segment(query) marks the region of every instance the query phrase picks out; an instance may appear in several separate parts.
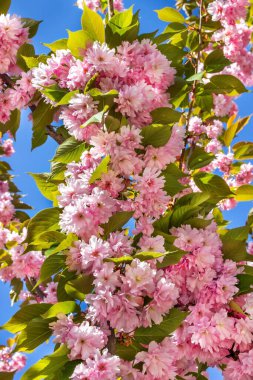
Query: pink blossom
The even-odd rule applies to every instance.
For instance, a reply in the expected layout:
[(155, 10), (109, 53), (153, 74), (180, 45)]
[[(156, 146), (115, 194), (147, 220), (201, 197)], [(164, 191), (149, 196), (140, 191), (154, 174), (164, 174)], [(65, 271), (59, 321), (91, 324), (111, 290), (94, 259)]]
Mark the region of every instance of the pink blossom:
[(88, 322), (84, 322), (80, 325), (74, 325), (70, 330), (67, 336), (66, 341), (67, 345), (70, 349), (70, 353), (69, 355), (71, 360), (80, 359), (85, 360), (94, 355), (97, 351), (97, 349), (101, 349), (105, 346), (106, 342), (105, 336), (101, 330), (94, 326), (89, 325)]

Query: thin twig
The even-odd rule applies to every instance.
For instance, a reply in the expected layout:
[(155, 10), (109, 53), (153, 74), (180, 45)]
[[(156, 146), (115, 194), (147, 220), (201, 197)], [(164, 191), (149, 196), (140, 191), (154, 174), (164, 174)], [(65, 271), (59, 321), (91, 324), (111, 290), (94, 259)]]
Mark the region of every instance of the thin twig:
[[(186, 121), (186, 129), (185, 134), (186, 136), (184, 140), (184, 147), (182, 151), (179, 164), (179, 168), (182, 169), (184, 156), (185, 155), (186, 147), (188, 141), (188, 137), (189, 125), (190, 120), (194, 106), (196, 98), (196, 91), (198, 80), (194, 80), (192, 88), (192, 97), (189, 106), (189, 108)], [(200, 7), (199, 22), (199, 26), (198, 30), (199, 34), (199, 47), (202, 46), (202, 16), (203, 4), (203, 0), (200, 0)], [(195, 67), (195, 74), (197, 74), (199, 69), (199, 65), (201, 57), (201, 52), (200, 47), (197, 54), (197, 61)]]
[(44, 292), (38, 287), (37, 286), (35, 290), (34, 288), (36, 284), (37, 283), (35, 279), (31, 278), (29, 278), (29, 282), (32, 287), (31, 293), (33, 293), (43, 300), (45, 296)]
[(107, 346), (108, 351), (113, 355), (115, 354), (116, 348), (116, 339), (114, 331), (114, 329), (110, 328), (111, 334), (108, 338), (108, 342), (106, 348)]
[[(57, 133), (55, 129), (52, 125), (47, 125), (46, 127), (47, 135), (48, 135), (52, 138), (59, 144), (63, 143), (65, 141), (64, 137)], [(8, 87), (12, 88), (14, 87), (14, 83), (10, 77), (6, 74), (0, 74), (0, 78)], [(36, 107), (35, 105), (30, 105), (32, 106), (28, 106), (32, 113), (33, 112), (35, 111)]]
[(113, 0), (108, 0), (108, 15), (109, 21), (114, 15), (114, 5)]

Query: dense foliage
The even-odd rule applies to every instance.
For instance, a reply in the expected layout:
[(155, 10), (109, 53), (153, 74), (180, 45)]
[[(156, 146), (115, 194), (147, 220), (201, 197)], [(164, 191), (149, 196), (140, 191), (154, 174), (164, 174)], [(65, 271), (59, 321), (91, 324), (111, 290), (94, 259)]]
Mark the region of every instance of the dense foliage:
[[(253, 6), (246, 0), (179, 0), (175, 9), (168, 7), (156, 10), (158, 18), (166, 23), (163, 33), (139, 34), (139, 12), (125, 8), (120, 0), (78, 0), (77, 6), (82, 9), (81, 30), (68, 31), (68, 37), (45, 45), (50, 49), (48, 55), (37, 55), (31, 42), (41, 22), (8, 14), (10, 0), (2, 0), (0, 4), (0, 128), (1, 136), (0, 195), (0, 279), (11, 284), (11, 302), (21, 301), (19, 311), (2, 327), (14, 335), (8, 345), (0, 350), (0, 379), (10, 380), (25, 365), (26, 355), (53, 336), (55, 351), (40, 360), (25, 372), (21, 380), (47, 379), (102, 380), (173, 380), (207, 379), (207, 367), (219, 367), (226, 380), (249, 380), (253, 378), (253, 272), (252, 213), (245, 217), (245, 226), (230, 229), (221, 211), (233, 208), (240, 202), (253, 200), (253, 142), (238, 139), (239, 134), (250, 120), (250, 116), (239, 119), (236, 99), (253, 84), (253, 54), (251, 44)], [(14, 153), (12, 143), (19, 126), (21, 109), (30, 108), (33, 125), (32, 149), (45, 144), (48, 138), (53, 138), (59, 145), (52, 160), (50, 173), (31, 173), (41, 193), (52, 202), (52, 207), (41, 211), (31, 219), (23, 210), (28, 208), (14, 183), (6, 158)]]

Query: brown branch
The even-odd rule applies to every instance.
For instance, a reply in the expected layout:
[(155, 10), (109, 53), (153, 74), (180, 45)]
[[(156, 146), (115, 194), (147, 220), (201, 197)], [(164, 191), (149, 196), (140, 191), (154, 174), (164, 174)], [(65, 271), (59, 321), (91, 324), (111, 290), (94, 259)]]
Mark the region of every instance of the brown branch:
[(113, 0), (108, 0), (108, 15), (109, 21), (114, 15), (114, 5)]
[(116, 350), (116, 339), (114, 331), (114, 329), (110, 328), (111, 334), (108, 338), (108, 342), (106, 348), (107, 346), (108, 351), (113, 355), (115, 354)]
[(55, 140), (58, 144), (62, 144), (65, 140), (63, 136), (57, 133), (55, 129), (52, 125), (47, 125), (46, 127), (47, 135), (48, 135)]
[(28, 280), (33, 289), (32, 288), (31, 293), (33, 293), (43, 300), (43, 299), (45, 296), (44, 292), (38, 287), (35, 289), (34, 288), (36, 284), (37, 283), (35, 279), (31, 278), (28, 279)]
[[(184, 157), (186, 151), (186, 147), (188, 140), (188, 136), (189, 124), (192, 113), (194, 107), (196, 96), (196, 92), (198, 80), (194, 80), (192, 88), (192, 98), (190, 103), (186, 121), (186, 136), (184, 140), (184, 147), (182, 151), (179, 164), (179, 168), (182, 169)], [(202, 20), (203, 4), (203, 0), (200, 0), (200, 6), (199, 4), (200, 9), (199, 20), (199, 26), (198, 30), (199, 36), (199, 49), (197, 55), (197, 61), (195, 67), (195, 74), (197, 74), (198, 73), (199, 65), (201, 57), (201, 50), (200, 48), (202, 44)]]
[(6, 74), (0, 74), (0, 77), (4, 83), (8, 86), (12, 88), (14, 85), (14, 84), (11, 78)]
[[(55, 140), (58, 144), (62, 144), (65, 140), (64, 137), (57, 133), (55, 129), (52, 125), (47, 125), (46, 127), (47, 135), (48, 135)], [(9, 78), (8, 74), (0, 74), (0, 78), (8, 87), (12, 88), (14, 87), (14, 83), (10, 77)], [(33, 112), (35, 111), (36, 107), (35, 105), (31, 105), (32, 106), (28, 106), (32, 113)]]

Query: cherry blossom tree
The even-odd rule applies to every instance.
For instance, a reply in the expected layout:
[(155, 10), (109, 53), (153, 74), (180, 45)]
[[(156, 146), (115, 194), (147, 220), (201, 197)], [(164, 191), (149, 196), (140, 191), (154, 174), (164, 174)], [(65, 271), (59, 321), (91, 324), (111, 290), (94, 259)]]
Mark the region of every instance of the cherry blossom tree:
[[(253, 200), (253, 142), (240, 140), (240, 133), (250, 121), (250, 117), (239, 118), (236, 99), (253, 85), (252, 15), (253, 7), (247, 0), (178, 0), (175, 8), (156, 9), (157, 17), (165, 23), (163, 32), (139, 34), (139, 12), (131, 8), (125, 9), (121, 0), (78, 0), (77, 5), (82, 11), (80, 30), (68, 32), (68, 37), (48, 44), (49, 54), (37, 55), (31, 42), (41, 22), (8, 14), (10, 0), (1, 0), (0, 7), (0, 128), (1, 135), (0, 192), (0, 280), (10, 283), (12, 303), (21, 301), (19, 311), (1, 327), (14, 335), (0, 350), (0, 378), (9, 380), (26, 364), (26, 355), (51, 338), (55, 344), (55, 350), (27, 369), (21, 380), (57, 379), (90, 380), (203, 380), (208, 378), (207, 367), (218, 367), (226, 380), (253, 380), (253, 271), (252, 212), (245, 216), (245, 226), (230, 229), (221, 212), (235, 208), (238, 202)], [(20, 111), (30, 108), (30, 117), (33, 123), (32, 149), (42, 146), (52, 137), (59, 145), (51, 162), (51, 173), (31, 173), (42, 194), (52, 202), (52, 207), (42, 210), (31, 218), (22, 210), (31, 208), (24, 203), (10, 173), (8, 157), (14, 153), (12, 142), (19, 127)]]

